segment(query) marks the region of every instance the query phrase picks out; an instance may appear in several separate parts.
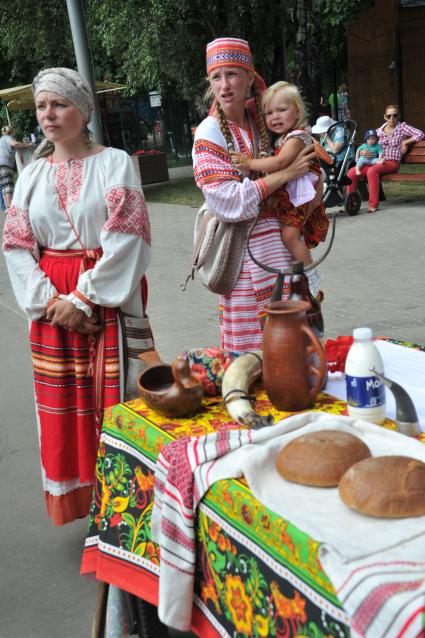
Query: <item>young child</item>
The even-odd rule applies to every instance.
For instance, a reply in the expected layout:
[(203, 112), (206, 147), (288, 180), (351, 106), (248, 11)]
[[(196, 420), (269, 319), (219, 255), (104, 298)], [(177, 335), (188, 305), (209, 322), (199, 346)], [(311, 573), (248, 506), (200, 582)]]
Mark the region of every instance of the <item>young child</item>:
[[(358, 147), (356, 154), (356, 175), (361, 175), (361, 168), (365, 165), (372, 165), (378, 163), (384, 163), (383, 150), (378, 141), (377, 131), (374, 129), (369, 129), (365, 134), (363, 144)], [(364, 150), (367, 150), (374, 155), (367, 157), (360, 155), (360, 151)]]
[[(317, 195), (315, 185), (321, 176), (320, 162), (314, 161), (308, 174), (290, 182), (266, 200), (267, 212), (270, 212), (270, 199), (274, 210), (283, 221), (282, 238), (295, 260), (303, 262), (305, 267), (309, 266), (312, 262), (310, 250), (326, 238), (329, 223), (324, 206), (321, 201), (321, 194)], [(251, 159), (237, 152), (231, 153), (234, 164), (238, 168), (269, 173), (282, 169), (291, 163), (305, 145), (312, 145), (312, 137), (305, 129), (306, 108), (296, 85), (281, 81), (274, 84), (265, 91), (262, 97), (262, 105), (266, 125), (274, 140), (274, 156), (261, 159)], [(313, 294), (319, 293), (319, 278), (317, 272), (309, 271), (310, 288)]]

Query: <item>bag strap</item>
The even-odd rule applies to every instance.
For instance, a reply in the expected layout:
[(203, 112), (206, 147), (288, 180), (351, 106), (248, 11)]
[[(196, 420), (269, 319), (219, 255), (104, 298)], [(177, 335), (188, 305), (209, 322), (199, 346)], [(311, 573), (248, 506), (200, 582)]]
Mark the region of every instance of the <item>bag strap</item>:
[(199, 230), (198, 235), (194, 248), (192, 258), (192, 267), (199, 267), (203, 265), (206, 260), (208, 251), (213, 241), (213, 237), (212, 233), (204, 251), (205, 255), (203, 259), (200, 259), (200, 250), (204, 240), (206, 233), (207, 227), (209, 223), (212, 219), (216, 219), (216, 226), (218, 226), (219, 221), (215, 215), (210, 210), (206, 210), (201, 223)]

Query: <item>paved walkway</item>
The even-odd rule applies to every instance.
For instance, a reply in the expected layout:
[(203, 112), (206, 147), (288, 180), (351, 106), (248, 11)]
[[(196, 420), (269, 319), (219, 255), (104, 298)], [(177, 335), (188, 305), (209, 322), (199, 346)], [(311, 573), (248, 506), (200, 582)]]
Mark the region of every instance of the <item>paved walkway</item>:
[[(1, 384), (0, 449), (0, 500), (2, 513), (0, 571), (0, 638), (89, 638), (96, 584), (78, 575), (86, 522), (82, 521), (57, 529), (52, 527), (45, 515), (41, 492), (32, 389), (32, 380), (26, 321), (14, 302), (4, 264), (0, 257)], [(361, 214), (356, 217), (338, 216), (335, 245), (320, 271), (324, 278), (325, 301), (323, 305), (327, 337), (350, 333), (354, 327), (364, 325), (372, 327), (375, 333), (424, 343), (425, 308), (423, 275), (425, 271), (425, 202), (386, 204), (376, 215)], [(190, 283), (184, 294), (179, 287), (189, 268), (195, 209), (186, 206), (149, 205), (153, 236), (153, 260), (148, 273), (150, 288), (149, 311), (158, 349), (164, 360), (170, 361), (186, 348), (218, 344), (217, 298), (204, 289), (197, 281)]]

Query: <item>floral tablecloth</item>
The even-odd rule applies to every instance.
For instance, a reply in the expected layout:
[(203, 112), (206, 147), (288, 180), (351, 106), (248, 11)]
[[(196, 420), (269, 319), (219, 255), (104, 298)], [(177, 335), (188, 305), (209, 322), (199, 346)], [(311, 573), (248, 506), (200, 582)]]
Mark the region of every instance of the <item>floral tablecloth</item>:
[[(237, 638), (248, 636), (285, 638), (291, 636), (308, 636), (314, 638), (349, 637), (348, 619), (318, 559), (318, 543), (293, 525), (265, 507), (255, 499), (244, 480), (231, 479), (217, 482), (210, 488), (199, 509), (196, 532), (198, 547), (198, 559), (192, 630), (203, 638), (226, 636)], [(214, 431), (240, 427), (231, 421), (220, 399), (211, 398), (204, 401), (201, 411), (189, 419), (167, 419), (152, 411), (140, 399), (106, 409), (96, 468), (97, 477), (81, 571), (132, 593), (154, 604), (158, 603), (159, 550), (152, 541), (150, 532), (155, 462), (162, 447), (174, 439), (187, 435), (198, 436)], [(320, 394), (311, 410), (346, 414), (346, 403), (325, 394)], [(260, 414), (272, 414), (277, 421), (293, 413), (278, 412), (272, 407), (263, 391), (258, 390), (256, 409)], [(392, 429), (395, 425), (387, 419), (384, 426)]]

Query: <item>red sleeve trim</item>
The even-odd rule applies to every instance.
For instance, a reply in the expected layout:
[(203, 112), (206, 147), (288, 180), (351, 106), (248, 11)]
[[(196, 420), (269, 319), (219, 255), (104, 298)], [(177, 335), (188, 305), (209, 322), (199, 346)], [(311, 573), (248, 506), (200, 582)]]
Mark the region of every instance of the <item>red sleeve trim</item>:
[(265, 199), (269, 194), (268, 188), (263, 178), (260, 178), (256, 180), (255, 179), (254, 183), (258, 190), (260, 194), (261, 199)]

